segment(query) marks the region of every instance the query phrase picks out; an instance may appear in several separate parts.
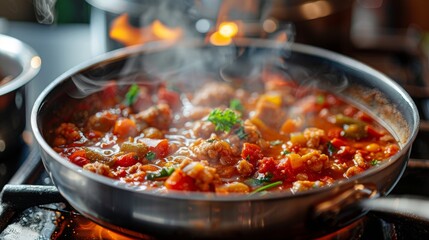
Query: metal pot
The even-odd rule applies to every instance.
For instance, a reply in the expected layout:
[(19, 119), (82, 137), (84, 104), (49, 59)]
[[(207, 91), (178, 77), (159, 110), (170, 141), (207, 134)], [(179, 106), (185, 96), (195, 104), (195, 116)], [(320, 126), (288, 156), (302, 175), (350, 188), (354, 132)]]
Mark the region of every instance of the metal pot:
[(21, 135), (26, 125), (26, 102), (25, 85), (36, 76), (40, 69), (40, 58), (33, 49), (19, 40), (4, 35), (0, 35), (0, 81), (2, 81), (0, 84), (0, 159), (4, 159), (10, 153), (22, 146), (22, 142)]
[[(254, 239), (282, 237), (308, 238), (328, 233), (352, 222), (367, 212), (359, 203), (388, 194), (398, 181), (406, 166), (411, 146), (418, 132), (419, 118), (415, 104), (404, 90), (384, 75), (354, 60), (332, 52), (296, 43), (291, 47), (262, 40), (236, 40), (236, 45), (219, 47), (193, 43), (172, 48), (161, 45), (148, 45), (114, 51), (68, 71), (53, 82), (41, 93), (32, 110), (31, 123), (34, 135), (41, 148), (42, 160), (54, 183), (60, 192), (70, 204), (85, 216), (104, 226), (137, 236), (142, 233), (163, 237), (234, 238), (241, 236)], [(200, 79), (205, 76), (218, 77), (233, 84), (243, 84), (251, 88), (256, 87), (263, 71), (274, 71), (302, 84), (310, 83), (332, 91), (363, 107), (382, 122), (398, 139), (402, 150), (380, 165), (352, 178), (341, 180), (331, 186), (298, 193), (285, 192), (262, 195), (217, 196), (203, 193), (176, 193), (160, 194), (155, 192), (139, 190), (132, 186), (119, 184), (114, 180), (85, 171), (61, 157), (49, 146), (45, 138), (49, 129), (56, 120), (61, 121), (67, 117), (54, 114), (64, 106), (77, 103), (88, 94), (101, 88), (105, 82), (114, 81), (119, 84), (127, 84), (137, 76), (150, 75), (187, 84), (190, 88), (198, 82), (191, 83), (189, 79)], [(144, 81), (156, 79), (146, 77)]]

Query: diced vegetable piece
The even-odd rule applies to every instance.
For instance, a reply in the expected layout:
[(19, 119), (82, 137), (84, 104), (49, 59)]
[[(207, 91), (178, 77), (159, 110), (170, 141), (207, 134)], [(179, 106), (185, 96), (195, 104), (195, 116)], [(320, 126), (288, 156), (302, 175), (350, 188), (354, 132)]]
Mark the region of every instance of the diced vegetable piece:
[(335, 123), (335, 124), (343, 126), (343, 136), (348, 138), (359, 139), (363, 138), (367, 136), (366, 125), (368, 125), (364, 122), (341, 114), (337, 114), (334, 119)]
[(298, 131), (298, 126), (300, 125), (298, 121), (299, 120), (293, 119), (287, 119), (282, 125), (280, 129), (280, 131), (281, 133), (290, 134), (290, 133)]
[(332, 145), (336, 148), (341, 148), (339, 147), (344, 146), (348, 145), (347, 142), (341, 139), (337, 138), (334, 138), (330, 141)]
[(83, 150), (78, 150), (73, 153), (73, 154), (69, 156), (70, 161), (75, 164), (82, 167), (87, 164), (91, 162), (90, 161), (86, 156), (86, 154), (85, 150), (81, 149)]
[(176, 169), (172, 167), (168, 168), (165, 168), (165, 167), (160, 170), (161, 171), (155, 172), (148, 172), (146, 176), (147, 179), (150, 180), (155, 180), (165, 178), (171, 175), (175, 170)]
[(344, 136), (348, 138), (359, 139), (366, 137), (367, 135), (366, 129), (364, 124), (352, 124), (348, 125), (345, 125), (344, 128)]
[(365, 150), (369, 151), (370, 152), (377, 152), (381, 150), (381, 149), (379, 145), (375, 143), (370, 143), (372, 144), (368, 144), (365, 148)]
[(116, 160), (115, 163), (116, 166), (127, 167), (134, 165), (138, 162), (138, 157), (136, 153), (132, 152), (126, 154), (118, 156), (115, 160)]
[(304, 145), (306, 144), (307, 140), (304, 135), (303, 133), (299, 132), (295, 132), (290, 134), (290, 140), (293, 144)]
[(177, 169), (168, 177), (164, 184), (167, 189), (175, 190), (188, 191), (196, 191), (197, 189), (196, 185), (195, 184), (195, 179), (191, 178), (191, 177), (186, 175), (184, 172), (179, 169)]
[(136, 84), (132, 84), (134, 85), (131, 85), (128, 91), (125, 96), (125, 105), (130, 106), (134, 104), (137, 100), (140, 90), (139, 86)]
[(265, 94), (260, 97), (259, 100), (260, 101), (264, 101), (272, 103), (278, 106), (281, 106), (282, 102), (282, 98), (281, 95), (277, 94), (269, 93), (270, 94)]
[(360, 124), (364, 124), (364, 122), (358, 120), (344, 115), (342, 114), (336, 114), (334, 118), (334, 123), (338, 125)]
[(118, 137), (125, 138), (130, 136), (134, 136), (137, 134), (137, 130), (136, 125), (134, 121), (128, 118), (124, 118), (116, 121), (113, 131), (114, 134), (120, 136)]
[(139, 158), (141, 159), (145, 157), (148, 152), (148, 147), (146, 144), (142, 143), (125, 142), (121, 144), (120, 151), (125, 152), (127, 153), (132, 152), (136, 153)]
[(155, 158), (160, 159), (158, 158), (163, 158), (167, 156), (169, 152), (169, 144), (167, 139), (157, 139), (143, 138), (138, 140), (143, 143), (148, 147), (151, 152), (155, 153)]
[(145, 156), (147, 160), (151, 161), (155, 159), (156, 158), (156, 154), (154, 153), (155, 152), (149, 151)]
[(306, 161), (305, 159), (301, 158), (302, 157), (298, 154), (294, 153), (291, 153), (287, 155), (287, 156), (290, 162), (292, 168), (295, 169), (296, 169), (303, 166)]
[(101, 153), (95, 150), (88, 148), (86, 148), (84, 149), (86, 158), (88, 159), (92, 162), (98, 161), (99, 162), (108, 163), (110, 158)]

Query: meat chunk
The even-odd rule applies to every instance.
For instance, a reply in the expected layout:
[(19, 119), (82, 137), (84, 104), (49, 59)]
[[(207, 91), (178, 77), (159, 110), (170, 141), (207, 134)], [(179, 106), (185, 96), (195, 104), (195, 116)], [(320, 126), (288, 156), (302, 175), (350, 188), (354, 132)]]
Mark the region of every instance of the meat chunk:
[(327, 155), (323, 154), (319, 151), (314, 150), (300, 157), (302, 158), (302, 159), (306, 164), (309, 169), (315, 172), (318, 172), (325, 168), (329, 167), (328, 164), (329, 157)]
[(284, 121), (286, 117), (286, 113), (280, 108), (279, 104), (274, 101), (268, 100), (261, 98), (258, 102), (256, 108), (254, 117), (261, 120), (265, 125), (271, 127), (269, 128), (278, 129), (280, 126)]
[(300, 155), (295, 153), (291, 153), (287, 155), (287, 157), (293, 169), (296, 169), (304, 166), (306, 168), (312, 171), (317, 172), (330, 167), (329, 161), (329, 157), (321, 152), (322, 151), (311, 149), (307, 149), (304, 154)]
[(149, 108), (135, 115), (135, 119), (137, 123), (142, 121), (148, 124), (148, 126), (157, 128), (161, 130), (168, 130), (172, 121), (172, 112), (170, 108), (167, 104), (159, 104), (157, 105)]
[(72, 123), (63, 123), (53, 132), (55, 133), (55, 137), (53, 141), (53, 146), (56, 147), (61, 146), (67, 144), (73, 143), (73, 142), (81, 140), (83, 138), (83, 134), (80, 132), (79, 128)]
[(358, 174), (364, 171), (364, 169), (358, 166), (353, 166), (349, 168), (348, 168), (346, 172), (344, 173), (344, 177), (349, 178)]
[(202, 162), (191, 162), (185, 166), (181, 165), (183, 166), (182, 171), (188, 176), (194, 179), (195, 181), (195, 186), (201, 191), (208, 191), (213, 189), (214, 188), (214, 184), (218, 182), (219, 181), (219, 177), (216, 172), (216, 168), (209, 167), (205, 161), (200, 161)]
[(246, 134), (246, 142), (254, 143), (258, 143), (262, 138), (261, 134), (257, 127), (249, 120), (246, 120), (243, 125), (245, 134)]
[(199, 106), (219, 107), (220, 106), (229, 106), (230, 101), (234, 96), (235, 92), (233, 88), (229, 85), (225, 83), (217, 82), (211, 82), (206, 84), (197, 92), (192, 100), (192, 104)]
[(90, 163), (83, 166), (83, 169), (97, 174), (113, 178), (114, 177), (115, 177), (111, 170), (111, 168), (107, 165), (103, 163), (97, 162), (93, 162), (95, 163)]
[(236, 168), (240, 175), (244, 177), (250, 176), (253, 173), (254, 167), (251, 163), (246, 160), (242, 159), (243, 160), (238, 161), (236, 165)]
[(321, 181), (312, 181), (304, 180), (294, 181), (292, 188), (291, 187), (292, 192), (299, 192), (309, 190), (315, 188), (317, 188), (322, 187), (326, 185), (326, 183)]
[(88, 123), (88, 127), (91, 129), (103, 132), (106, 132), (110, 130), (114, 125), (119, 116), (112, 110), (104, 110), (106, 111), (99, 112), (89, 118)]
[(353, 163), (354, 161), (355, 165), (360, 167), (364, 169), (366, 169), (370, 166), (369, 165), (365, 160), (360, 152), (358, 152), (354, 155), (353, 159)]
[(321, 129), (317, 128), (308, 128), (304, 130), (304, 136), (307, 140), (306, 145), (310, 148), (318, 148), (320, 144), (325, 136), (325, 131)]
[(198, 121), (194, 123), (193, 130), (192, 128), (194, 135), (197, 137), (204, 138), (208, 138), (212, 135), (211, 134), (215, 132), (215, 125), (212, 123), (208, 121)]
[(140, 143), (128, 142), (123, 142), (120, 146), (120, 151), (123, 152), (128, 153), (135, 152), (139, 159), (144, 159), (146, 155), (149, 150), (148, 146), (146, 144), (139, 142)]
[(218, 162), (224, 165), (229, 165), (234, 164), (233, 151), (230, 145), (226, 141), (216, 138), (212, 138), (208, 140), (198, 139), (189, 147), (194, 154), (196, 159), (201, 160), (206, 160), (211, 161), (216, 163)]
[(143, 165), (139, 163), (138, 163), (131, 166), (127, 169), (128, 175), (123, 178), (122, 180), (126, 182), (140, 182), (144, 181), (146, 174), (147, 171), (154, 171), (158, 170), (156, 167), (150, 168), (151, 165)]
[(191, 121), (193, 121), (200, 120), (209, 115), (212, 110), (212, 108), (208, 107), (190, 106), (189, 107), (185, 107), (183, 111), (183, 116), (184, 120)]

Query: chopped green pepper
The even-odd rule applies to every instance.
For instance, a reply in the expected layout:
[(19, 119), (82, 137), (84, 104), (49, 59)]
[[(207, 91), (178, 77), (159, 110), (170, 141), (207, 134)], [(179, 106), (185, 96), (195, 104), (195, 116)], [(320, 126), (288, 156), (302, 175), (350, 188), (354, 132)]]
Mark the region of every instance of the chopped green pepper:
[(149, 180), (155, 180), (161, 178), (167, 177), (171, 175), (175, 170), (174, 166), (169, 168), (162, 168), (160, 171), (156, 172), (148, 172), (146, 175), (146, 179)]
[(137, 100), (138, 95), (140, 91), (140, 89), (138, 85), (136, 84), (132, 84), (125, 96), (125, 105), (130, 106), (134, 104)]

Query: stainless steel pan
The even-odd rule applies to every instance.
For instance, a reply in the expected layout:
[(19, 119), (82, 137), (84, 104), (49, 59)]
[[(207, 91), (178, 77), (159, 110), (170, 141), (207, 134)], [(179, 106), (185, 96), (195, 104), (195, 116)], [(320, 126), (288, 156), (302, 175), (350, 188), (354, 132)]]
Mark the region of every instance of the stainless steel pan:
[[(417, 134), (419, 122), (418, 112), (411, 98), (402, 88), (382, 74), (363, 64), (341, 55), (309, 46), (294, 44), (291, 48), (282, 44), (242, 40), (235, 45), (219, 47), (193, 43), (178, 47), (168, 47), (161, 45), (148, 45), (114, 51), (70, 70), (58, 78), (41, 93), (32, 110), (31, 119), (32, 130), (41, 149), (43, 162), (55, 185), (67, 201), (82, 214), (104, 226), (135, 235), (143, 233), (164, 237), (232, 238), (243, 236), (247, 238), (276, 237), (289, 237), (304, 238), (322, 235), (346, 225), (365, 214), (367, 210), (361, 203), (387, 195), (395, 185), (406, 167), (411, 145)], [(265, 71), (274, 71), (301, 84), (314, 84), (335, 92), (364, 107), (387, 126), (400, 142), (401, 150), (388, 161), (357, 176), (339, 181), (331, 186), (294, 194), (287, 192), (261, 195), (219, 196), (197, 193), (173, 193), (163, 194), (139, 190), (134, 187), (120, 184), (110, 179), (85, 171), (62, 158), (50, 147), (45, 139), (47, 130), (54, 124), (59, 109), (72, 106), (87, 94), (96, 90), (107, 80), (115, 80), (119, 84), (135, 80), (138, 75), (155, 76), (146, 81), (162, 78), (194, 86), (199, 82), (190, 83), (191, 79), (199, 79), (210, 76), (235, 84), (242, 84), (249, 88), (258, 88), (258, 80)]]

